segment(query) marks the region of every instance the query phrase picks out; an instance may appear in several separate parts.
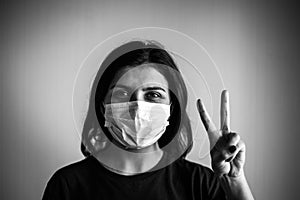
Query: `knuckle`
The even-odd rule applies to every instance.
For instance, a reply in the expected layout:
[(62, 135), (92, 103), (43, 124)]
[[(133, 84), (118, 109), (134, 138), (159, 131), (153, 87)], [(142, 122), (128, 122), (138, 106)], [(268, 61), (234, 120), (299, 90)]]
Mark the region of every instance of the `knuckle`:
[(223, 147), (218, 146), (220, 145), (215, 145), (215, 146), (211, 151), (211, 156), (213, 159), (214, 160), (224, 160), (228, 158), (229, 154), (225, 148)]
[(235, 133), (236, 132), (231, 132), (229, 135), (230, 140), (239, 141), (240, 141), (240, 137), (239, 134)]
[(216, 144), (216, 147), (220, 150), (226, 146), (227, 142), (227, 140), (226, 135), (224, 135), (220, 137)]
[(224, 160), (228, 157), (226, 153), (223, 151), (221, 152), (216, 152), (211, 154), (212, 161), (216, 162), (220, 162)]
[(241, 148), (246, 148), (246, 145), (244, 141), (240, 140), (239, 145)]
[(235, 132), (231, 132), (230, 134), (231, 138), (236, 138), (240, 136)]
[(245, 146), (245, 142), (241, 139), (240, 138), (239, 143), (244, 146)]
[(220, 159), (222, 160), (226, 160), (229, 156), (229, 155), (226, 151), (222, 151), (222, 153), (220, 155)]

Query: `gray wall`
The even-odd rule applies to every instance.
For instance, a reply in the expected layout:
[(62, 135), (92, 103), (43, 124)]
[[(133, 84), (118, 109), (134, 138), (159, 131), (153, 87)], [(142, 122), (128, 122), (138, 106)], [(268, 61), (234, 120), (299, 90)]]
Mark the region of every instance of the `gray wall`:
[(130, 28), (149, 26), (159, 26), (178, 30), (191, 36), (204, 45), (220, 68), (225, 84), (231, 95), (232, 129), (240, 133), (247, 146), (246, 174), (255, 197), (259, 199), (300, 199), (296, 191), (299, 165), (296, 147), (299, 143), (299, 113), (298, 105), (300, 95), (299, 86), (299, 29), (297, 25), (296, 6), (264, 1), (244, 3), (240, 1), (213, 1), (201, 2), (161, 0), (144, 3), (140, 1), (116, 1), (46, 1), (1, 2), (0, 56), (1, 94), (1, 181), (0, 199), (40, 199), (46, 183), (55, 170), (67, 164), (82, 159), (79, 149), (80, 142), (73, 123), (71, 101), (73, 82), (78, 68), (82, 60), (95, 45), (111, 35)]

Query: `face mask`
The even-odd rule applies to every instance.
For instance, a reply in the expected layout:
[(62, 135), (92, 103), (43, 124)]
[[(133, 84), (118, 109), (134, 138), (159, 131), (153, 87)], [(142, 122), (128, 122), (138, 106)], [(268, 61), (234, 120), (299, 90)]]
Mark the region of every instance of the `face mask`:
[(108, 129), (114, 138), (123, 145), (128, 148), (140, 149), (151, 145), (158, 141), (158, 140), (162, 135), (165, 132), (166, 128), (169, 124), (168, 119), (170, 115), (170, 105), (156, 103), (152, 103), (143, 101), (134, 101), (130, 102), (120, 103), (105, 104), (105, 125)]

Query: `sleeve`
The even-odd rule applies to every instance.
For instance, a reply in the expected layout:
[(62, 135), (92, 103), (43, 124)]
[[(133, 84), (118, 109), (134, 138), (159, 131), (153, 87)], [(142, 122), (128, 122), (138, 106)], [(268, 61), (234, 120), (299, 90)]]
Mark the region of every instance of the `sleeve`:
[(60, 173), (56, 172), (50, 179), (47, 184), (43, 194), (42, 200), (68, 200), (70, 199), (68, 186), (66, 181), (62, 175)]

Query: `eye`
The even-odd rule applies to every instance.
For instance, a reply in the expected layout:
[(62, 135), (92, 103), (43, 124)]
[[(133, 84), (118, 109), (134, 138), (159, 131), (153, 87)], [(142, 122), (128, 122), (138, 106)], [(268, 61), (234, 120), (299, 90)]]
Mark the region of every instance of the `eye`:
[(163, 98), (162, 94), (158, 93), (160, 92), (151, 91), (149, 93), (148, 91), (145, 95), (146, 99), (149, 100), (159, 100)]
[(112, 94), (113, 97), (118, 98), (128, 98), (129, 93), (125, 90), (119, 90), (121, 89), (117, 90), (114, 90)]

